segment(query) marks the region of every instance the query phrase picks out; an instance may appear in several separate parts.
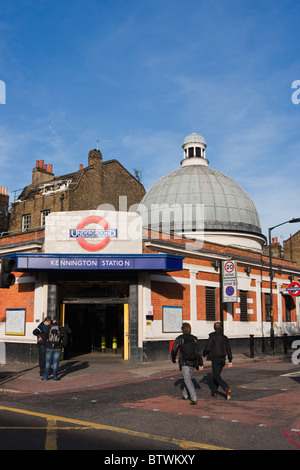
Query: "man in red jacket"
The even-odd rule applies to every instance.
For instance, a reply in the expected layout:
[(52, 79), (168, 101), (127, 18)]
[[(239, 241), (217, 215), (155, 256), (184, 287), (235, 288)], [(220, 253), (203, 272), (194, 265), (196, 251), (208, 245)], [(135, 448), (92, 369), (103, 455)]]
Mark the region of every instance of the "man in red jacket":
[(209, 337), (208, 342), (203, 352), (203, 357), (207, 356), (207, 360), (211, 360), (212, 364), (213, 383), (212, 385), (211, 396), (217, 397), (217, 393), (219, 385), (225, 392), (227, 401), (231, 399), (231, 391), (228, 385), (221, 376), (221, 373), (225, 364), (226, 355), (227, 357), (228, 355), (229, 367), (233, 366), (232, 365), (232, 356), (231, 349), (228, 338), (223, 334), (222, 329), (222, 325), (219, 321), (214, 324), (214, 332), (210, 333)]

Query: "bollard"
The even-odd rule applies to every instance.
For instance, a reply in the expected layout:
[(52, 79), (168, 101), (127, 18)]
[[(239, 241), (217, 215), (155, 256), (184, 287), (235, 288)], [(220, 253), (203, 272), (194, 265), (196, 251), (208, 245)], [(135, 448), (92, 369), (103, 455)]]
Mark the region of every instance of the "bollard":
[(115, 352), (116, 355), (117, 352), (117, 337), (115, 336), (113, 336), (112, 341), (112, 348)]
[(253, 358), (254, 358), (254, 335), (252, 334), (250, 334), (250, 357)]
[(101, 348), (102, 352), (106, 353), (105, 352), (106, 346), (106, 341), (105, 336), (102, 336), (101, 339)]
[(284, 351), (285, 356), (288, 352), (288, 346), (287, 335), (288, 337), (287, 333), (284, 333), (283, 335)]

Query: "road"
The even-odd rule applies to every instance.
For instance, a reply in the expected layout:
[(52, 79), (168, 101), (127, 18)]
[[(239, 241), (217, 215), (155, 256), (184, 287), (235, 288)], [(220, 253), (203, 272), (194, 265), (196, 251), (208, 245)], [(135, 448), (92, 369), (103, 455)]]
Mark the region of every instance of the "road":
[(224, 369), (223, 376), (232, 388), (232, 399), (227, 402), (221, 391), (217, 398), (210, 397), (209, 385), (211, 377), (209, 362), (203, 371), (196, 372), (194, 377), (197, 389), (198, 401), (196, 407), (181, 399), (181, 374), (176, 371), (161, 378), (148, 378), (130, 383), (104, 386), (94, 390), (85, 390), (54, 394), (0, 395), (0, 450), (103, 450), (102, 457), (112, 460), (104, 463), (117, 463), (113, 459), (138, 456), (139, 460), (125, 462), (136, 466), (149, 463), (149, 458), (165, 453), (195, 460), (181, 462), (181, 464), (194, 464), (199, 455), (198, 450), (300, 450), (300, 366), (288, 361), (271, 361), (243, 364)]

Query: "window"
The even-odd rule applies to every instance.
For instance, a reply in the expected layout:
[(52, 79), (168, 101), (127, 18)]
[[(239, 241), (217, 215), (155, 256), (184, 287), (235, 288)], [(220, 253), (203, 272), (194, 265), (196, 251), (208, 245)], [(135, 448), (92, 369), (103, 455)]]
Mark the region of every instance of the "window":
[(215, 321), (216, 314), (215, 309), (215, 303), (216, 305), (215, 298), (215, 288), (213, 287), (206, 287), (206, 320), (209, 321)]
[(41, 212), (41, 226), (44, 227), (45, 225), (45, 220), (46, 216), (50, 213), (50, 210), (45, 210)]
[(25, 214), (27, 215), (23, 215), (22, 220), (22, 231), (25, 231), (30, 229), (31, 223), (31, 214)]
[(285, 321), (287, 322), (291, 322), (291, 311), (294, 307), (294, 302), (291, 296), (289, 295), (284, 295), (285, 307)]
[(240, 294), (240, 321), (248, 321), (247, 306), (247, 300), (248, 292), (246, 291), (242, 291), (241, 289)]
[(270, 295), (269, 293), (265, 293), (265, 318), (267, 322), (270, 322), (271, 320), (270, 303)]

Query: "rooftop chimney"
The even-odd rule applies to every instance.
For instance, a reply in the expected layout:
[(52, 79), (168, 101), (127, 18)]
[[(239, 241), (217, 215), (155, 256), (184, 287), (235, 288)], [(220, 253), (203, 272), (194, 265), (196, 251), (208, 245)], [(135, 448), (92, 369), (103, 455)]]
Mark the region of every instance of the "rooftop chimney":
[(88, 155), (88, 164), (89, 166), (94, 165), (99, 165), (102, 161), (102, 155), (100, 151), (101, 150), (94, 149), (90, 151)]
[(48, 165), (44, 163), (44, 160), (36, 160), (36, 165), (32, 172), (32, 184), (36, 186), (42, 183), (49, 181), (53, 179), (54, 175), (52, 171), (53, 166), (50, 164)]
[(9, 197), (7, 193), (7, 187), (0, 186), (0, 229), (8, 230), (8, 213), (9, 201)]

